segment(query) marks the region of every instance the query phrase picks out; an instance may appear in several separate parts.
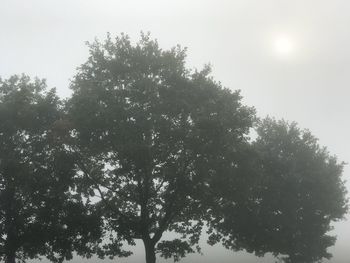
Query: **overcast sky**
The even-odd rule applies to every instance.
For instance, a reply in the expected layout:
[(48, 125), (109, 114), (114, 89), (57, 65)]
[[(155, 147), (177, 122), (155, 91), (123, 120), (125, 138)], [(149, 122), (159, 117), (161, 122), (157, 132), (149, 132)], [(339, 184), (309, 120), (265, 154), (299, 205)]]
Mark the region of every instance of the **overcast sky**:
[[(188, 66), (200, 68), (206, 63), (213, 64), (213, 76), (229, 88), (241, 90), (246, 104), (256, 107), (259, 116), (269, 115), (298, 122), (301, 127), (309, 128), (322, 144), (326, 146), (343, 161), (350, 162), (350, 149), (349, 145), (350, 125), (349, 119), (350, 107), (350, 50), (350, 1), (331, 0), (176, 0), (42, 0), (0, 0), (0, 77), (5, 78), (13, 74), (24, 73), (46, 79), (50, 87), (56, 87), (61, 96), (69, 96), (69, 80), (74, 75), (76, 67), (86, 60), (88, 53), (84, 41), (91, 41), (96, 37), (103, 39), (108, 31), (115, 35), (125, 31), (136, 41), (141, 31), (150, 31), (153, 37), (157, 38), (161, 47), (166, 48), (179, 44), (188, 48)], [(219, 247), (204, 249), (205, 256), (192, 256), (185, 259), (183, 263), (206, 262), (228, 263), (233, 261), (246, 263), (271, 262), (270, 258), (263, 259), (241, 253), (228, 252)], [(350, 221), (335, 224), (335, 232), (338, 236), (337, 245), (330, 250), (334, 253), (333, 263), (347, 263), (350, 256)], [(143, 252), (138, 250), (136, 255), (122, 262), (142, 262)], [(347, 166), (343, 174), (345, 179), (350, 179), (350, 170)]]

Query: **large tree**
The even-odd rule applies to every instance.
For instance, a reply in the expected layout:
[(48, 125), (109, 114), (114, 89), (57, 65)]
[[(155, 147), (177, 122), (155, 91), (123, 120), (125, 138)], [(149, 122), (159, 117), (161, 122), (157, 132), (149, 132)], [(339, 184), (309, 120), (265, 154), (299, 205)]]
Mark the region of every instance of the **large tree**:
[(99, 225), (99, 218), (91, 214), (89, 210), (89, 205), (84, 203), (79, 195), (73, 195), (75, 170), (74, 161), (66, 150), (63, 142), (64, 138), (59, 124), (62, 116), (60, 102), (54, 90), (47, 90), (45, 81), (37, 79), (32, 82), (28, 76), (13, 76), (6, 80), (0, 80), (0, 259), (8, 263), (45, 256), (54, 262), (72, 258), (72, 252), (76, 250), (83, 255), (88, 255), (92, 253), (92, 242), (98, 239), (100, 233), (99, 228), (90, 228)]
[(332, 256), (326, 249), (335, 244), (335, 237), (329, 235), (332, 222), (342, 219), (347, 210), (346, 188), (341, 178), (344, 163), (337, 161), (336, 157), (329, 154), (326, 148), (319, 146), (317, 139), (307, 130), (302, 130), (294, 123), (265, 118), (257, 126), (257, 137), (252, 146), (255, 152), (254, 158), (255, 180), (253, 180), (252, 189), (248, 194), (244, 205), (230, 201), (230, 194), (221, 208), (222, 215), (212, 222), (213, 229), (220, 230), (212, 233), (212, 238), (214, 242), (222, 241), (226, 247), (236, 249), (244, 248), (259, 255), (263, 255), (269, 252), (289, 263), (304, 263), (321, 262), (323, 258), (328, 258)]
[[(214, 185), (224, 182), (224, 178), (234, 178), (239, 173), (240, 163), (247, 146), (247, 135), (252, 124), (254, 116), (254, 109), (241, 105), (241, 98), (238, 91), (231, 91), (209, 77), (210, 70), (207, 66), (201, 71), (190, 71), (185, 66), (185, 51), (179, 47), (168, 50), (160, 49), (156, 41), (151, 40), (148, 35), (142, 35), (141, 40), (133, 46), (127, 35), (112, 39), (109, 35), (103, 43), (96, 41), (90, 45), (90, 57), (80, 68), (71, 85), (73, 94), (68, 104), (69, 116), (73, 129), (71, 133), (76, 143), (70, 147), (75, 153), (82, 184), (80, 189), (88, 199), (95, 200), (104, 212), (105, 232), (111, 242), (103, 244), (104, 255), (128, 256), (130, 252), (123, 250), (122, 241), (127, 241), (133, 245), (135, 239), (141, 239), (144, 243), (147, 263), (155, 263), (157, 251), (163, 257), (173, 257), (176, 261), (187, 253), (195, 251), (204, 222), (217, 191), (212, 191)], [(164, 231), (172, 231), (178, 233), (178, 237), (171, 240), (161, 240)], [(237, 187), (235, 191), (244, 191)]]

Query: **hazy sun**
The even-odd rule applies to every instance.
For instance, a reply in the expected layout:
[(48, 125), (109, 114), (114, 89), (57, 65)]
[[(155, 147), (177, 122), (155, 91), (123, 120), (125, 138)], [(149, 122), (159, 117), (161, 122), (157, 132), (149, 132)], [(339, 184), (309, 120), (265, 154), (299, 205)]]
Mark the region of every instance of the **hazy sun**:
[(286, 35), (281, 35), (277, 37), (276, 37), (273, 42), (273, 48), (276, 54), (281, 57), (288, 57), (292, 55), (292, 54), (295, 50), (295, 44), (294, 40), (290, 37)]

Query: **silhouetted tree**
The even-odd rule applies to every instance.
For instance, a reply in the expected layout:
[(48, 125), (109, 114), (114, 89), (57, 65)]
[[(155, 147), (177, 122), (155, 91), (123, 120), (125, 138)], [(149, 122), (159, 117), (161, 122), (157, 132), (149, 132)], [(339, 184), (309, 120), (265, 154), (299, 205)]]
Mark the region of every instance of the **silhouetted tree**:
[(326, 249), (335, 244), (335, 237), (326, 234), (331, 230), (331, 222), (342, 219), (347, 210), (346, 190), (341, 177), (344, 163), (339, 163), (335, 157), (330, 155), (326, 149), (319, 146), (316, 138), (307, 130), (300, 130), (295, 123), (290, 123), (267, 118), (260, 122), (257, 128), (257, 139), (252, 143), (255, 151), (255, 169), (256, 177), (255, 182), (251, 185), (253, 190), (249, 192), (244, 205), (228, 201), (221, 207), (222, 213), (212, 225), (219, 233), (213, 232), (212, 241), (216, 242), (221, 241), (226, 247), (236, 249), (244, 248), (261, 256), (269, 252), (289, 263), (304, 263), (321, 262), (323, 258), (330, 258), (331, 254)]
[(61, 140), (62, 136), (58, 132), (59, 128), (53, 124), (61, 119), (60, 102), (54, 90), (47, 90), (45, 82), (37, 79), (33, 82), (26, 76), (14, 76), (6, 80), (0, 80), (0, 259), (8, 263), (13, 263), (17, 260), (23, 262), (27, 259), (31, 259), (46, 255), (52, 261), (59, 262), (72, 257), (72, 250), (84, 255), (89, 255), (93, 252), (92, 241), (98, 240), (100, 233), (98, 226), (100, 219), (92, 215), (88, 204), (84, 203), (79, 195), (73, 195), (75, 170), (74, 159), (70, 157)]
[[(208, 76), (210, 68), (206, 67), (201, 71), (192, 72), (185, 67), (185, 51), (179, 47), (168, 50), (161, 50), (156, 41), (150, 40), (149, 35), (144, 35), (136, 45), (132, 45), (128, 37), (123, 35), (113, 40), (110, 36), (102, 43), (97, 41), (89, 45), (90, 49), (90, 56), (87, 62), (81, 66), (72, 84), (73, 95), (68, 104), (70, 120), (74, 128), (71, 133), (76, 142), (70, 149), (75, 152), (80, 170), (81, 182), (80, 189), (88, 199), (99, 198), (99, 204), (104, 211), (105, 233), (110, 242), (102, 244), (104, 252), (99, 256), (128, 256), (130, 252), (124, 251), (122, 246), (123, 240), (133, 245), (135, 239), (141, 239), (144, 243), (147, 263), (155, 263), (157, 253), (166, 258), (172, 257), (177, 261), (186, 254), (199, 250), (198, 241), (209, 208), (208, 204), (213, 202), (213, 185), (224, 182), (224, 178), (234, 178), (239, 168), (239, 163), (247, 146), (247, 135), (252, 124), (254, 113), (253, 109), (242, 106), (239, 92), (233, 92), (223, 87)], [(160, 241), (165, 230), (178, 233), (178, 239)]]

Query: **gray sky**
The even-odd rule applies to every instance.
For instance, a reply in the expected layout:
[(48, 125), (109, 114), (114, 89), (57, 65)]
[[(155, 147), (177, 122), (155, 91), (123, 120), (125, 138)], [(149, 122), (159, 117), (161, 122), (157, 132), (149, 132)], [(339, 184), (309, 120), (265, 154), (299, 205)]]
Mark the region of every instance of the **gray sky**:
[[(350, 68), (350, 15), (350, 2), (345, 0), (192, 0), (59, 0), (0, 0), (0, 76), (4, 78), (16, 73), (25, 73), (47, 79), (50, 87), (57, 87), (60, 96), (68, 96), (69, 79), (74, 75), (76, 67), (87, 59), (87, 49), (83, 42), (93, 40), (96, 36), (103, 39), (108, 31), (116, 35), (124, 31), (136, 40), (141, 30), (150, 31), (153, 37), (158, 39), (161, 47), (168, 48), (178, 44), (188, 47), (188, 66), (200, 68), (209, 61), (213, 66), (213, 76), (226, 86), (235, 89), (241, 89), (245, 103), (256, 107), (260, 116), (269, 115), (298, 122), (301, 127), (309, 128), (331, 152), (346, 162), (350, 162), (350, 150), (349, 143), (350, 125), (348, 117), (350, 110), (349, 96)], [(204, 249), (205, 257), (192, 256), (182, 261), (187, 263), (192, 262), (271, 262), (271, 259), (260, 259), (241, 253), (228, 252), (219, 247)], [(345, 263), (350, 256), (350, 221), (335, 224), (335, 232), (338, 236), (337, 245), (330, 250), (334, 253), (333, 263)], [(121, 262), (139, 262), (144, 253), (137, 250), (137, 255)], [(344, 171), (345, 179), (350, 179), (350, 170), (348, 166)]]

